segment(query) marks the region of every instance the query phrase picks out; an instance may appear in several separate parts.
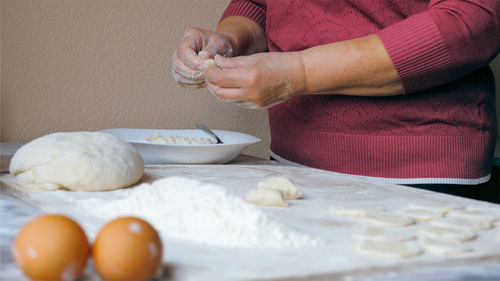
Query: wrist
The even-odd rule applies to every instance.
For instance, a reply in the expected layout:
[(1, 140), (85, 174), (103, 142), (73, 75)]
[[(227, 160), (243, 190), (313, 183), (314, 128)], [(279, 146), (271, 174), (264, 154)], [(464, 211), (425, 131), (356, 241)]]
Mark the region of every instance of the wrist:
[(291, 84), (293, 95), (307, 94), (308, 92), (307, 81), (306, 70), (304, 62), (303, 50), (298, 52), (294, 52), (290, 53), (292, 57), (291, 61), (293, 62), (292, 69), (292, 75)]
[(217, 32), (231, 38), (235, 51), (234, 56), (247, 55), (266, 51), (267, 47), (265, 34), (258, 24), (248, 18), (241, 16), (232, 16), (226, 18), (220, 22), (217, 28)]

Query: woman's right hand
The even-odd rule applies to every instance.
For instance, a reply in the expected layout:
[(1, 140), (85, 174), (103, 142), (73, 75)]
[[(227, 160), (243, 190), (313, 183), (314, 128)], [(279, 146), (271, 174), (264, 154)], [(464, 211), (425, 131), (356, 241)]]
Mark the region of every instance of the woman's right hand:
[(226, 35), (203, 29), (193, 28), (187, 29), (177, 50), (173, 53), (172, 71), (173, 77), (181, 86), (195, 88), (201, 88), (206, 86), (205, 79), (202, 70), (204, 60), (212, 58), (217, 54), (227, 57), (231, 57), (236, 55), (236, 47), (232, 38)]

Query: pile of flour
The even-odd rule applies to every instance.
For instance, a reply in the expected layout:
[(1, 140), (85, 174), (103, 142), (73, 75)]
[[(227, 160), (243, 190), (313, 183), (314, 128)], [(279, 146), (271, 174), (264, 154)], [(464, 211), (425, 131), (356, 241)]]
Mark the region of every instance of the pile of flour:
[(220, 246), (252, 248), (269, 247), (273, 248), (288, 247), (314, 246), (320, 244), (319, 240), (302, 233), (294, 231), (272, 220), (262, 211), (257, 207), (226, 191), (223, 187), (212, 184), (205, 184), (195, 180), (179, 177), (170, 177), (155, 181), (151, 184), (142, 184), (131, 189), (113, 191), (114, 195), (120, 198), (115, 200), (91, 199), (80, 201), (76, 206), (79, 211), (109, 220), (116, 217), (131, 215), (143, 218), (150, 222), (160, 233), (164, 237), (183, 239), (202, 244), (216, 245)]

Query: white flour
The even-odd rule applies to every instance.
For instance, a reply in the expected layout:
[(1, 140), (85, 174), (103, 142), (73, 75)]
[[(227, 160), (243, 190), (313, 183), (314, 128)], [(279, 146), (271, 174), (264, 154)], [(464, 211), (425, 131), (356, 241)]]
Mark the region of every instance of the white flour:
[(155, 181), (151, 184), (143, 184), (131, 189), (112, 191), (122, 199), (110, 201), (99, 199), (92, 199), (81, 201), (75, 206), (82, 212), (88, 213), (108, 220), (120, 216), (132, 215), (144, 218), (159, 230), (161, 236), (188, 240), (192, 242), (230, 247), (242, 247), (249, 248), (270, 247), (274, 248), (285, 247), (316, 246), (320, 241), (307, 235), (293, 231), (273, 221), (257, 207), (226, 191), (223, 187), (212, 184), (203, 184), (198, 181), (180, 177), (170, 177)]

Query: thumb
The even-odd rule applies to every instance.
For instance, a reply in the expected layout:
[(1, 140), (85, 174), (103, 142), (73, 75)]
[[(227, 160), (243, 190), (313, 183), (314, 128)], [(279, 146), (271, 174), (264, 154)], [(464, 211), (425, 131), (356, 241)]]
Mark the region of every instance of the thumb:
[(208, 40), (207, 45), (203, 47), (201, 51), (197, 54), (204, 59), (208, 59), (216, 57), (215, 56), (223, 51), (222, 44), (215, 39), (211, 39), (213, 40)]
[(213, 55), (205, 49), (201, 50), (198, 54), (198, 56), (204, 60), (209, 60), (207, 59), (213, 58)]

